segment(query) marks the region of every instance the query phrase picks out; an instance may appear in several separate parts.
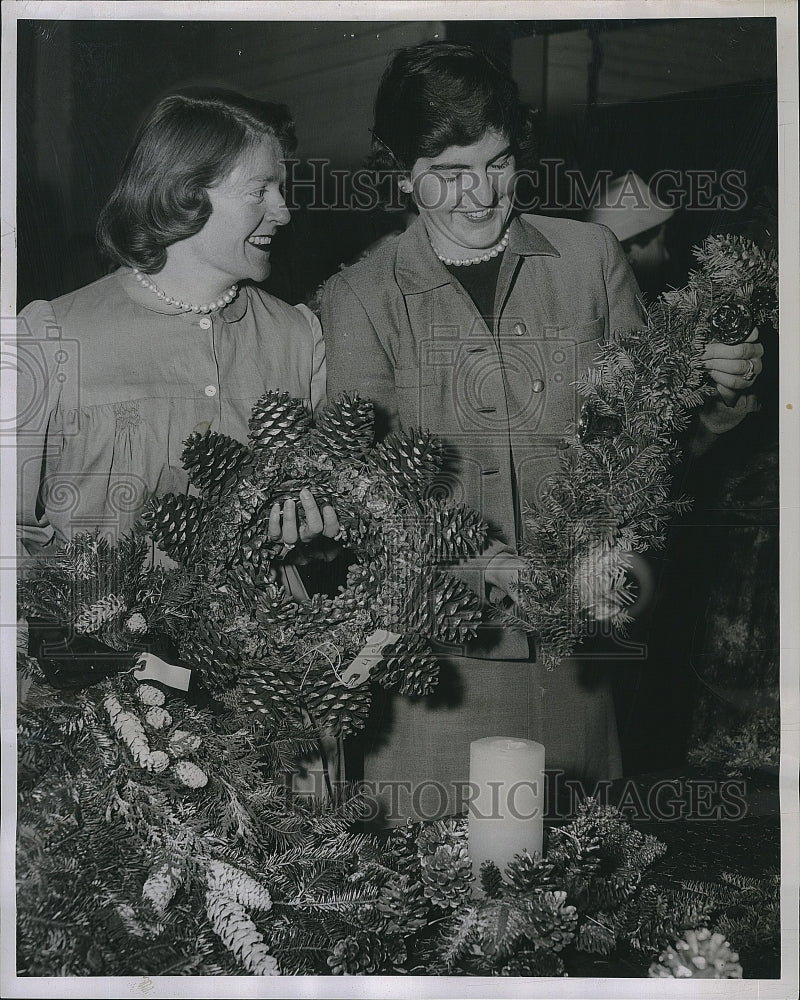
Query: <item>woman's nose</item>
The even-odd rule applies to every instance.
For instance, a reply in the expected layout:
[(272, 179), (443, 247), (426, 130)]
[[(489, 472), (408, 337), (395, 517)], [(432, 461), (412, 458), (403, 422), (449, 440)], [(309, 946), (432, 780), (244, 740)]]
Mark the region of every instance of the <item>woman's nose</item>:
[(497, 191), (487, 171), (475, 171), (470, 174), (470, 185), (468, 189), (465, 185), (465, 195), (469, 202), (479, 208), (488, 208), (493, 206), (497, 199)]
[(265, 215), (267, 217), (277, 225), (286, 225), (290, 220), (290, 213), (286, 205), (282, 191), (277, 191), (268, 203)]

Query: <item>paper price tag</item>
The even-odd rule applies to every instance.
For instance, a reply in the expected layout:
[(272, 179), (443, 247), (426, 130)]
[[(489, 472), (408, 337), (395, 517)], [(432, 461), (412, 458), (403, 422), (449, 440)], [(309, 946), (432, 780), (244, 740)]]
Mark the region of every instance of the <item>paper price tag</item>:
[(385, 647), (399, 640), (400, 635), (388, 631), (384, 629), (378, 629), (367, 637), (365, 645), (341, 675), (342, 683), (351, 688), (363, 684), (368, 678), (371, 672), (381, 661)]
[(171, 664), (150, 653), (143, 653), (139, 658), (134, 668), (134, 675), (137, 681), (154, 680), (181, 691), (188, 691), (191, 678), (191, 670), (181, 666)]

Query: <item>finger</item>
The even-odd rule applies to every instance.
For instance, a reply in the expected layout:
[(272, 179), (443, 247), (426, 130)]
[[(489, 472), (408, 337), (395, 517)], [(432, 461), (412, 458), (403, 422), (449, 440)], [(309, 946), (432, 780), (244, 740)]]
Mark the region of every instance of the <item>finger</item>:
[(294, 500), (289, 499), (285, 501), (283, 508), (282, 533), (282, 540), (285, 545), (293, 545), (297, 543), (298, 539), (298, 531), (296, 515), (296, 506)]
[(340, 532), (340, 526), (335, 509), (331, 505), (327, 504), (323, 507), (322, 514), (324, 524), (323, 533), (327, 538), (334, 538)]
[(731, 360), (743, 360), (756, 359), (763, 356), (764, 348), (760, 342), (745, 342), (735, 345), (727, 345), (717, 342), (710, 342), (706, 346), (702, 356), (703, 361), (712, 359)]
[(761, 373), (763, 365), (760, 358), (751, 358), (746, 360), (742, 359), (733, 360), (717, 359), (709, 360), (704, 362), (704, 367), (710, 372), (712, 371), (723, 372), (731, 375), (744, 377), (752, 372), (751, 381)]
[(281, 511), (279, 503), (275, 502), (270, 511), (268, 523), (268, 536), (271, 541), (276, 542), (280, 540), (281, 536)]
[(708, 372), (710, 376), (718, 388), (721, 386), (731, 390), (740, 392), (752, 388), (760, 371), (754, 366), (753, 377), (746, 378), (741, 374), (732, 374), (728, 372), (720, 370), (712, 370)]
[(300, 536), (304, 542), (318, 535), (322, 532), (323, 526), (323, 521), (317, 505), (312, 493), (308, 488), (303, 488), (300, 493), (300, 499), (305, 515), (305, 525), (301, 526), (300, 532)]

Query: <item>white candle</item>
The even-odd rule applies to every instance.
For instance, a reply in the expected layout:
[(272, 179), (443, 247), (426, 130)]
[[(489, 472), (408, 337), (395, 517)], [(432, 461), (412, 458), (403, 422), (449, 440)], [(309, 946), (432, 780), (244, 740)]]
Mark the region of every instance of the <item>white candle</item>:
[(502, 872), (515, 855), (527, 849), (530, 854), (543, 852), (544, 780), (545, 747), (531, 740), (503, 737), (487, 737), (470, 743), (470, 798), (468, 822), (469, 851), (477, 881), (482, 861), (492, 860)]

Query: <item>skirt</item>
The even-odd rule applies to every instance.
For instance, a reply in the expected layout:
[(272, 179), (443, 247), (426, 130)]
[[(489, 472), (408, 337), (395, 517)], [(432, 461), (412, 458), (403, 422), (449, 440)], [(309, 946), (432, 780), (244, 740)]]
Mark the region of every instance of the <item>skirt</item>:
[(530, 739), (545, 745), (545, 770), (586, 783), (619, 778), (623, 772), (611, 685), (601, 664), (566, 660), (550, 672), (539, 663), (441, 656), (440, 681), (434, 694), (423, 698), (410, 698), (391, 693), (376, 693), (366, 733), (346, 746), (348, 779), (356, 778), (361, 769), (363, 789), (370, 804), (369, 824), (378, 827), (397, 825), (409, 819), (424, 821), (464, 812), (469, 776), (470, 742), (484, 737), (499, 736)]

